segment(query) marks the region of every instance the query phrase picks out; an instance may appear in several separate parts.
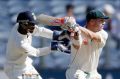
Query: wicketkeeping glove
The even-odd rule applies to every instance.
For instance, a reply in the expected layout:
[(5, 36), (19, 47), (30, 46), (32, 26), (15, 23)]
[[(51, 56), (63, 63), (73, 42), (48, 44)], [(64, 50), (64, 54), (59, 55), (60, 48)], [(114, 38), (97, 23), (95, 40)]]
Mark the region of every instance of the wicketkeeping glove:
[(67, 47), (62, 44), (61, 43), (61, 42), (60, 42), (55, 41), (51, 42), (51, 50), (54, 51), (58, 51), (66, 53), (70, 53), (70, 47)]

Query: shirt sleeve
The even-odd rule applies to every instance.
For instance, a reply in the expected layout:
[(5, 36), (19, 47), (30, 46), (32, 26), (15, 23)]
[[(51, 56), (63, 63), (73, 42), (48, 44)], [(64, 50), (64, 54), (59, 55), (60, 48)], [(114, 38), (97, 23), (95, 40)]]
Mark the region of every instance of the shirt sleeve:
[(106, 41), (108, 37), (108, 33), (103, 30), (102, 30), (98, 32), (97, 31), (97, 35), (99, 35), (101, 40), (99, 43), (100, 48), (101, 47), (105, 47), (104, 46), (106, 43)]
[(39, 27), (36, 25), (35, 24), (35, 28), (32, 35), (35, 36), (39, 36), (47, 38), (52, 39), (53, 35), (53, 31), (52, 31), (48, 29), (43, 27)]
[(50, 50), (51, 47), (47, 47), (39, 48), (35, 48), (28, 43), (27, 40), (23, 40), (22, 42), (21, 40), (21, 45), (22, 49), (26, 52), (25, 53), (31, 56), (33, 56), (37, 57), (49, 54), (51, 52), (51, 48)]

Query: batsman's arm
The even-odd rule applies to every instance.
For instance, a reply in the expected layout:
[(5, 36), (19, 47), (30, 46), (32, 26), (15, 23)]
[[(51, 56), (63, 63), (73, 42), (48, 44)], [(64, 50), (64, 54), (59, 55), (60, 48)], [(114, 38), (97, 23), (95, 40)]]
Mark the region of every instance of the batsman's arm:
[(101, 42), (99, 44), (100, 47), (103, 47), (105, 45), (108, 38), (108, 33), (103, 30), (100, 31), (96, 33), (96, 34), (100, 36), (101, 40)]
[(101, 39), (99, 35), (85, 28), (80, 26), (79, 29), (80, 27), (81, 32), (91, 39), (91, 40), (95, 40), (99, 42), (101, 42)]
[(71, 37), (72, 46), (76, 49), (78, 50), (81, 44), (82, 44), (81, 31), (80, 30), (74, 33), (74, 37), (72, 39)]
[(81, 32), (88, 36), (91, 40), (97, 41), (100, 45), (100, 46), (104, 46), (108, 37), (107, 31), (106, 33), (104, 30), (102, 30), (101, 31), (94, 33), (96, 32), (93, 32), (83, 27), (80, 27)]
[(50, 16), (43, 14), (41, 14), (37, 16), (37, 20), (39, 24), (40, 23), (51, 26), (62, 26), (63, 23), (64, 25), (65, 19), (63, 18), (58, 18)]

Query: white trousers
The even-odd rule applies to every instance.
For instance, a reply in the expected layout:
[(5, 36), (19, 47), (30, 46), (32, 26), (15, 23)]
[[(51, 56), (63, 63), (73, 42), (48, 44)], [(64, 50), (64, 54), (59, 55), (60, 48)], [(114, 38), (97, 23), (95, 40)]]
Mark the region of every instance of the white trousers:
[[(20, 65), (10, 64), (5, 64), (4, 69), (5, 72), (9, 79), (22, 79), (26, 78), (21, 74), (27, 74), (27, 73), (36, 75), (37, 77), (37, 79), (42, 79), (42, 78), (38, 73), (35, 68), (31, 65), (26, 65), (28, 66), (24, 65)], [(33, 79), (32, 77), (31, 79)], [(25, 78), (23, 78), (23, 77), (24, 77)]]
[(79, 69), (69, 68), (68, 70), (67, 68), (66, 75), (66, 79), (102, 79), (100, 74), (96, 71), (90, 72), (91, 73), (83, 72), (83, 71)]

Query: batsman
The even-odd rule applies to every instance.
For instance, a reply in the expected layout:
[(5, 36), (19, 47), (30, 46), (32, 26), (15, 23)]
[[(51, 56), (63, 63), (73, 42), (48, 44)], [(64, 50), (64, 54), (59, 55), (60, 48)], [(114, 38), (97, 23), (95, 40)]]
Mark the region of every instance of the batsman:
[[(85, 26), (83, 27), (77, 24), (74, 18), (75, 17), (66, 17), (65, 21), (60, 21), (65, 23), (60, 25), (62, 26), (61, 27), (66, 30), (65, 34), (67, 39), (68, 37), (71, 42), (71, 48), (70, 53), (71, 51), (71, 63), (70, 63), (68, 68), (66, 72), (66, 79), (102, 79), (102, 77), (98, 72), (97, 70), (99, 59), (101, 52), (102, 48), (105, 46), (108, 36), (107, 32), (103, 29), (105, 24), (109, 18), (109, 17), (105, 15), (102, 11), (98, 10), (91, 10), (91, 11), (87, 13), (86, 18), (87, 21)], [(54, 23), (56, 23), (60, 22), (56, 20), (53, 24), (52, 22), (53, 25), (59, 25)], [(41, 21), (41, 22), (45, 23), (42, 21)]]

